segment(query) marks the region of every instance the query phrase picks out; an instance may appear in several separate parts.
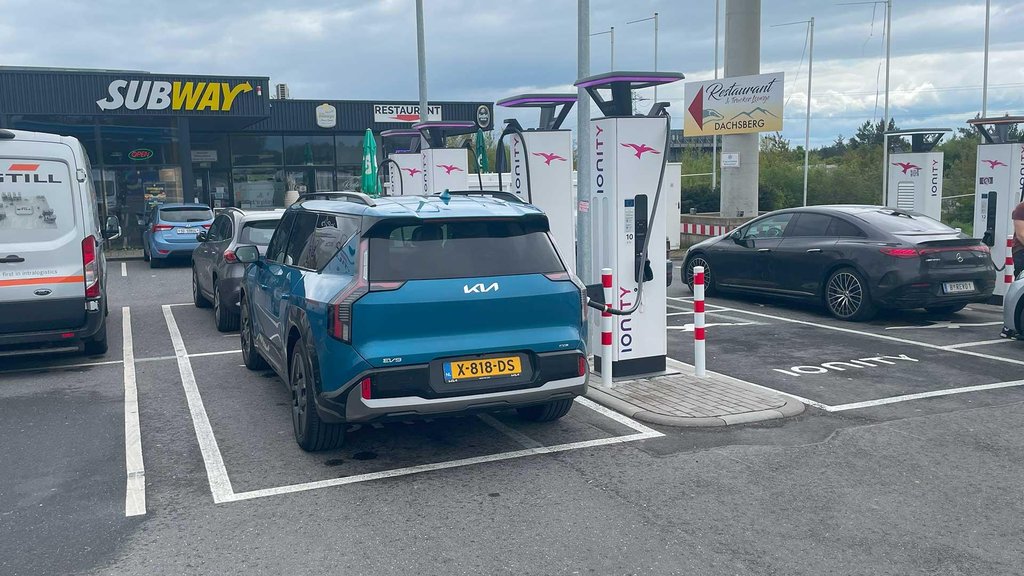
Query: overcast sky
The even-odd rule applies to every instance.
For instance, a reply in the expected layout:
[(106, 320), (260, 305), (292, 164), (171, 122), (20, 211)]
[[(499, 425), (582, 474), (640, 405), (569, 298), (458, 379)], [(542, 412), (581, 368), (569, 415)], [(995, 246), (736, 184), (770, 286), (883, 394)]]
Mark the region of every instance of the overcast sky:
[[(0, 65), (136, 69), (150, 72), (270, 76), (272, 83), (287, 82), (293, 98), (395, 100), (418, 99), (414, 0), (247, 0), (243, 2), (116, 0), (0, 0)], [(492, 100), (527, 91), (568, 91), (576, 77), (576, 0), (426, 0), (428, 90), (431, 100)], [(771, 28), (772, 24), (815, 18), (812, 147), (828, 143), (841, 133), (848, 138), (865, 119), (881, 119), (884, 78), (883, 5), (844, 6), (832, 1), (764, 0), (762, 4), (761, 71), (786, 73), (785, 137), (802, 144), (805, 118), (807, 66), (805, 25)], [(984, 0), (893, 0), (890, 110), (901, 127), (958, 127), (981, 111), (984, 22)], [(653, 68), (653, 22), (626, 25), (630, 21), (660, 13), (659, 69), (683, 72), (691, 81), (711, 78), (714, 73), (715, 0), (591, 0), (591, 32), (615, 28), (615, 64), (618, 69), (640, 70)], [(992, 0), (989, 115), (1024, 114), (1024, 2)], [(609, 71), (609, 35), (592, 37), (592, 74)], [(682, 126), (682, 82), (659, 90), (659, 100), (670, 99), (676, 126)], [(721, 0), (723, 47), (726, 2)]]

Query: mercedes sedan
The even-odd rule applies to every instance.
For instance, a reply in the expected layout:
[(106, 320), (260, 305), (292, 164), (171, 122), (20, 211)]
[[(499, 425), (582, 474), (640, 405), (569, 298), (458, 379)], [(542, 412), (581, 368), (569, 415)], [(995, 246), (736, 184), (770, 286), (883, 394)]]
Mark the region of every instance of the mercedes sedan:
[(871, 319), (879, 308), (902, 309), (923, 308), (935, 314), (954, 314), (969, 303), (988, 301), (993, 291), (996, 273), (987, 245), (922, 214), (881, 206), (815, 206), (776, 211), (759, 217), (728, 234), (702, 241), (689, 249), (682, 269), (682, 279), (692, 290), (694, 266), (705, 266), (706, 292), (725, 291), (767, 294), (821, 302), (832, 315), (842, 320), (859, 321)]

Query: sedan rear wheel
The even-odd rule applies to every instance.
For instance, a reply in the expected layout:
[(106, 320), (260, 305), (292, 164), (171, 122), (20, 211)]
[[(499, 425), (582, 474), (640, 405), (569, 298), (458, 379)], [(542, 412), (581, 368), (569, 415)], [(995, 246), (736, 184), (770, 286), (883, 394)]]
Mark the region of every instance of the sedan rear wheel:
[(867, 288), (867, 283), (859, 273), (851, 268), (842, 268), (832, 273), (827, 280), (825, 288), (825, 304), (829, 312), (838, 319), (849, 321), (866, 321), (873, 317), (876, 311)]

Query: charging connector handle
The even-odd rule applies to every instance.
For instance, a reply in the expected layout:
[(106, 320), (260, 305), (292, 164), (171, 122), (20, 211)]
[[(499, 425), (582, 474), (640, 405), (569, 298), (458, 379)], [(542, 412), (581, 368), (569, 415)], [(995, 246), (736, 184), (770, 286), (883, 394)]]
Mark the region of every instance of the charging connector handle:
[(530, 174), (530, 166), (526, 140), (520, 125), (516, 119), (506, 119), (506, 128), (502, 131), (497, 144), (498, 153), (496, 159), (496, 170), (498, 177), (499, 190), (503, 189), (502, 186), (502, 173), (506, 163), (506, 157), (504, 153), (503, 142), (506, 135), (514, 133), (518, 135), (523, 148), (523, 164), (525, 165), (527, 186), (527, 202), (532, 204), (532, 184)]
[(378, 182), (382, 192), (384, 189), (382, 179), (383, 168), (387, 166), (389, 163), (394, 165), (398, 170), (398, 178), (400, 195), (404, 196), (404, 183), (401, 174), (402, 167), (392, 158), (386, 158), (378, 164)]

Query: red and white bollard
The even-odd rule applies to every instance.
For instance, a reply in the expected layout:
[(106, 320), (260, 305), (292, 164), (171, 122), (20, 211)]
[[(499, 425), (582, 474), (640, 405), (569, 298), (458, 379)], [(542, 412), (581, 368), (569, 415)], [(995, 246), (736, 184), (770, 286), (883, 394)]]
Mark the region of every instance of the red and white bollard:
[(694, 344), (695, 358), (694, 365), (696, 377), (701, 378), (706, 377), (705, 350), (705, 300), (704, 267), (697, 265), (694, 269), (693, 291), (694, 295)]
[(613, 361), (613, 323), (612, 314), (608, 311), (613, 300), (612, 281), (612, 268), (602, 268), (601, 275), (605, 306), (601, 314), (601, 334), (602, 344), (601, 367), (602, 382), (604, 386), (609, 387), (613, 385), (612, 365)]
[(1004, 283), (1008, 286), (1013, 283), (1014, 279), (1013, 270), (1014, 272), (1014, 265), (1012, 251), (1015, 235), (1011, 235), (1007, 237), (1006, 250), (1006, 254), (1004, 264)]

